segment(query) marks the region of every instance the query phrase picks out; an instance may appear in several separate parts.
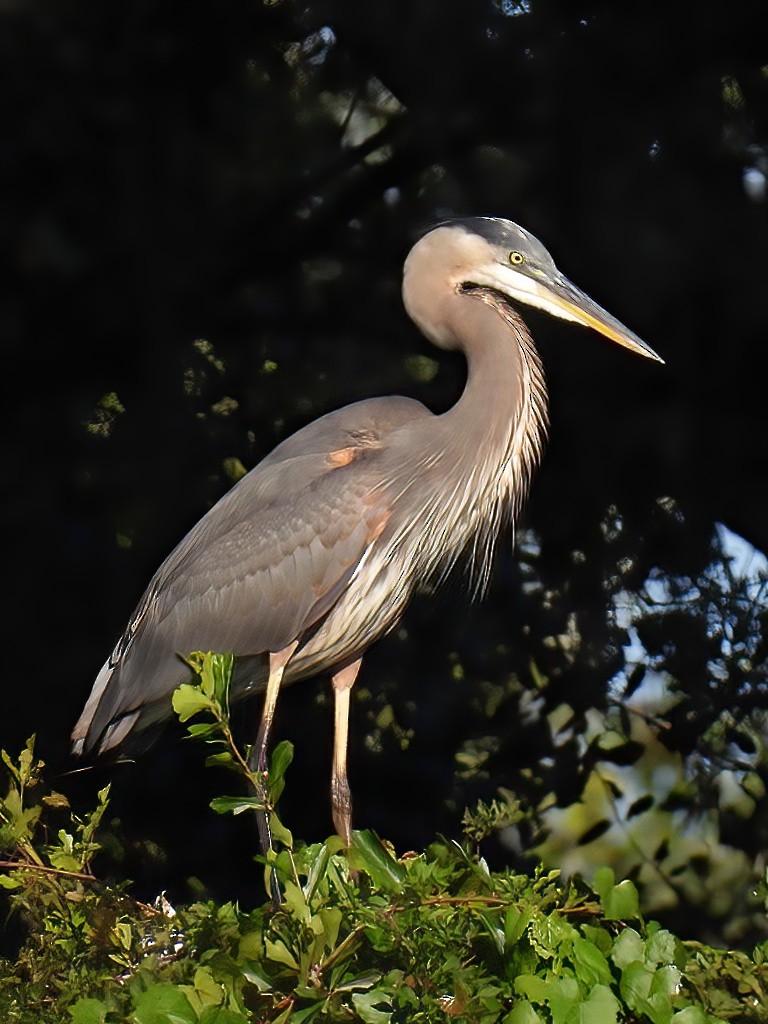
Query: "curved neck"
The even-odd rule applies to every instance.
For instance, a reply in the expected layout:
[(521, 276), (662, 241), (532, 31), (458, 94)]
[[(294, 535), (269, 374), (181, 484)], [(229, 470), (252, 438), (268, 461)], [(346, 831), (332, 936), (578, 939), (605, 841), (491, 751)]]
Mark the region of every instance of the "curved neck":
[(440, 418), (447, 428), (446, 440), (450, 448), (458, 449), (462, 462), (482, 463), (487, 471), (493, 473), (492, 464), (503, 474), (512, 493), (508, 495), (516, 506), (525, 494), (530, 476), (540, 456), (547, 427), (546, 387), (541, 363), (524, 322), (504, 298), (488, 289), (452, 294), (451, 320), (467, 359), (468, 371), (466, 386), (458, 402)]
[(440, 472), (434, 503), (426, 514), (434, 529), (432, 536), (451, 535), (455, 540), (454, 554), (447, 559), (440, 545), (427, 543), (423, 558), (429, 573), (445, 574), (462, 548), (469, 553), (470, 574), (476, 592), (483, 592), (489, 577), (495, 541), (503, 525), (510, 521), (525, 497), (533, 471), (539, 460), (547, 425), (546, 389), (540, 360), (524, 323), (504, 298), (489, 290), (453, 294), (447, 301), (453, 305), (447, 310), (458, 347), (464, 350), (468, 364), (467, 383), (458, 402), (434, 421), (439, 432)]
[(463, 552), (467, 553), (475, 592), (482, 592), (488, 580), (495, 541), (502, 526), (509, 521), (524, 499), (532, 473), (539, 459), (547, 424), (546, 393), (541, 364), (525, 325), (505, 298), (489, 289), (451, 292), (433, 310), (431, 321), (445, 324), (439, 344), (464, 351), (468, 364), (467, 382), (461, 397), (450, 410), (429, 420), (431, 436), (426, 443), (422, 418), (403, 428), (416, 432), (411, 444), (400, 444), (393, 480), (419, 481), (419, 489), (399, 485), (395, 499), (409, 505), (390, 541), (392, 551), (417, 552), (419, 570), (412, 578), (432, 583), (447, 574)]

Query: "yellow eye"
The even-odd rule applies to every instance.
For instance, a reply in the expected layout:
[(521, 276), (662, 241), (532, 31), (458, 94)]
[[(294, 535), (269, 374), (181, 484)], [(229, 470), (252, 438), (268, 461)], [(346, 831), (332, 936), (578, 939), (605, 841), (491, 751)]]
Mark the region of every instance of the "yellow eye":
[(513, 265), (518, 266), (524, 263), (525, 257), (521, 252), (514, 250), (509, 253), (508, 260)]

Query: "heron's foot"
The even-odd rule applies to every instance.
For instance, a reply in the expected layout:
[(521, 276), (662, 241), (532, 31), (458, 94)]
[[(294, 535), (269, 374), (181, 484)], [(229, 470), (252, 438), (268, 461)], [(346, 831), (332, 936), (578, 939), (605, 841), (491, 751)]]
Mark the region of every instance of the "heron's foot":
[(332, 814), (334, 825), (338, 834), (344, 842), (347, 851), (351, 844), (352, 801), (350, 788), (345, 776), (334, 775), (331, 786), (332, 808)]

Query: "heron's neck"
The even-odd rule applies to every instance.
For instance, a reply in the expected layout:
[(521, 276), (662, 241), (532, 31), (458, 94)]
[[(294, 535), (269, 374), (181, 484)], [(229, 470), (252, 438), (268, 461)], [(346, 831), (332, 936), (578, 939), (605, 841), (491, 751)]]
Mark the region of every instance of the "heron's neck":
[[(460, 400), (441, 418), (445, 429), (444, 442), (448, 458), (452, 460), (458, 480), (462, 480), (467, 508), (464, 513), (477, 521), (478, 542), (472, 541), (473, 548), (479, 552), (492, 549), (495, 536), (503, 523), (517, 511), (527, 492), (531, 476), (540, 458), (547, 425), (547, 396), (542, 366), (528, 330), (513, 308), (495, 293), (490, 291), (455, 295), (452, 319), (469, 363), (467, 382)], [(481, 553), (479, 569), (481, 587), (488, 570), (488, 560)]]
[[(502, 469), (510, 462), (523, 471), (525, 484), (540, 457), (547, 424), (547, 394), (541, 362), (524, 322), (509, 304), (489, 290), (456, 296), (457, 335), (461, 337), (468, 365), (467, 383), (459, 401), (443, 417), (450, 427), (456, 440), (471, 460), (490, 459)], [(470, 438), (478, 444), (471, 449), (466, 443)]]

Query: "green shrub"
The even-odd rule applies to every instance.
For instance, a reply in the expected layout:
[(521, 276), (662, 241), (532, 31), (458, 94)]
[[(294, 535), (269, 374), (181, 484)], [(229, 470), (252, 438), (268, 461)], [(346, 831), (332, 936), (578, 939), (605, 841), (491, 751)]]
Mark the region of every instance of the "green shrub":
[(213, 801), (217, 812), (235, 814), (261, 808), (269, 815), (275, 849), (262, 862), (267, 887), (279, 886), (282, 899), (247, 912), (231, 904), (200, 903), (174, 909), (161, 896), (153, 907), (141, 904), (124, 891), (102, 885), (90, 866), (99, 849), (97, 831), (108, 803), (108, 790), (101, 791), (93, 814), (77, 817), (63, 795), (46, 791), (32, 740), (15, 762), (3, 752), (7, 783), (0, 801), (0, 881), (13, 910), (23, 917), (28, 935), (15, 962), (0, 962), (0, 1020), (5, 1024), (118, 1024), (245, 1024), (249, 1022), (430, 1022), (448, 1020), (486, 1024), (705, 1024), (768, 1021), (768, 943), (756, 948), (752, 956), (685, 941), (642, 917), (634, 884), (601, 869), (591, 887), (542, 869), (531, 876), (504, 871), (493, 874), (472, 847), (495, 814), (515, 818), (514, 802), (467, 816), (467, 844), (441, 841), (401, 858), (370, 832), (356, 832), (349, 852), (336, 836), (313, 846), (295, 842), (274, 811), (292, 754), (289, 743), (276, 747), (266, 779), (250, 771), (229, 730), (227, 703), (230, 658), (205, 654), (192, 660), (199, 681), (176, 692), (175, 707), (192, 734), (214, 747), (209, 762), (234, 770), (246, 792)]

